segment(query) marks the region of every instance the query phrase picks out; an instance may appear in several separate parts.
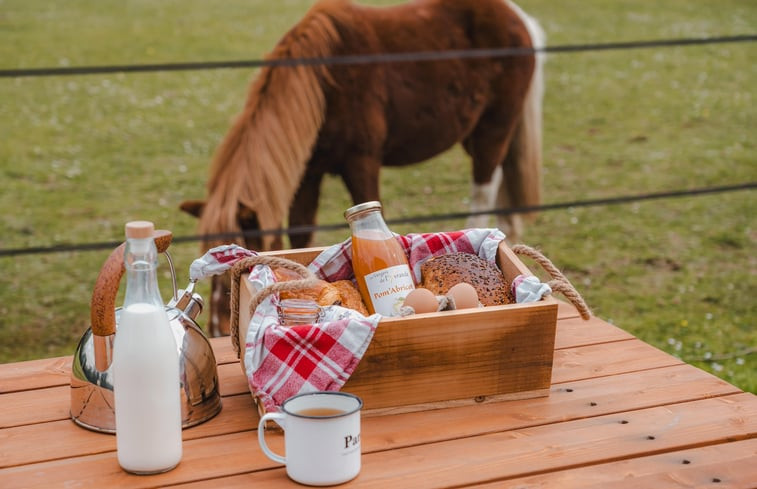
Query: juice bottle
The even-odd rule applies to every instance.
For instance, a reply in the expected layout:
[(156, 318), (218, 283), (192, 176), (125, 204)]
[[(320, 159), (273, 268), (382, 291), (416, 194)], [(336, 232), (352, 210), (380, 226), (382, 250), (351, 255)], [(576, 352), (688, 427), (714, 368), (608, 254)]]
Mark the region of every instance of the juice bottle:
[(397, 316), (407, 294), (415, 288), (413, 277), (404, 250), (387, 226), (381, 214), (381, 202), (371, 201), (354, 206), (345, 211), (345, 218), (349, 222), (352, 234), (352, 263), (359, 290), (366, 306), (371, 313), (378, 313), (385, 316)]

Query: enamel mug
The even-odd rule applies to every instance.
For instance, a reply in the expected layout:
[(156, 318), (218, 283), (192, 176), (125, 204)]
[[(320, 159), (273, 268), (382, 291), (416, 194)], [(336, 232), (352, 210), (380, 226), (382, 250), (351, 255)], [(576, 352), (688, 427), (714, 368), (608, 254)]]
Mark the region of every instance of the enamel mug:
[[(258, 441), (263, 452), (274, 461), (285, 465), (287, 474), (291, 479), (302, 484), (323, 486), (340, 484), (356, 477), (360, 473), (361, 463), (360, 420), (362, 400), (354, 395), (341, 392), (313, 392), (294, 396), (288, 399), (282, 404), (280, 412), (267, 413), (260, 419), (258, 427)], [(270, 450), (265, 439), (265, 425), (268, 420), (272, 420), (284, 430), (285, 455), (279, 455)]]

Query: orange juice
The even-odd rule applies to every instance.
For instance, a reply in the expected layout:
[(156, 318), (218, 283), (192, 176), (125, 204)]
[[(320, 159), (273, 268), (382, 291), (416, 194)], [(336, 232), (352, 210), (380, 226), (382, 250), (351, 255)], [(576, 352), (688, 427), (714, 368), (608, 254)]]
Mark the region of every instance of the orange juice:
[(381, 205), (377, 202), (369, 202), (352, 207), (344, 213), (350, 224), (352, 232), (352, 263), (359, 290), (366, 306), (371, 313), (377, 313), (387, 316), (397, 316), (407, 294), (415, 288), (413, 277), (404, 250), (386, 225), (381, 215)]

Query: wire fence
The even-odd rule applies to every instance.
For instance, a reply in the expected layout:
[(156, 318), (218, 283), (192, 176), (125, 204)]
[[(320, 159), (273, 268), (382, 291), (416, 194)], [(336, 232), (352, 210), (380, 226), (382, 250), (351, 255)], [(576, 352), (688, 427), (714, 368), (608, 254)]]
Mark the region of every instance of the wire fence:
[[(556, 54), (717, 45), (740, 43), (751, 43), (757, 41), (757, 33), (744, 35), (580, 44), (547, 46), (542, 48), (504, 48), (392, 53), (311, 58), (262, 59), (112, 65), (0, 69), (0, 79), (97, 75), (115, 73), (149, 73), (206, 70), (327, 65), (364, 65), (378, 63), (407, 63), (441, 61), (446, 60), (498, 58), (542, 54)], [(734, 184), (563, 202), (520, 208), (499, 208), (476, 212), (466, 212), (411, 216), (386, 220), (389, 225), (419, 223), (460, 219), (481, 215), (502, 215), (518, 213), (551, 211), (583, 207), (618, 205), (642, 201), (701, 196), (756, 189), (757, 183), (753, 181)], [(302, 226), (263, 231), (259, 230), (211, 235), (178, 236), (173, 238), (174, 243), (233, 239), (266, 235), (291, 235), (347, 229), (346, 223), (312, 226)], [(0, 257), (114, 249), (121, 241), (107, 241), (48, 246), (0, 249)], [(748, 348), (742, 351), (722, 355), (687, 359), (687, 361), (713, 361), (754, 354), (757, 349)]]
[[(497, 208), (474, 212), (465, 212), (403, 217), (385, 220), (390, 225), (411, 224), (453, 220), (485, 215), (503, 215), (550, 211), (584, 207), (615, 205), (652, 200), (688, 197), (757, 189), (757, 181), (738, 184), (707, 187), (594, 199), (572, 201), (524, 207)], [(298, 235), (316, 232), (341, 230), (350, 227), (347, 223), (305, 226), (265, 230), (248, 230), (240, 232), (205, 235), (179, 236), (172, 238), (173, 243), (226, 240), (242, 238), (260, 237), (266, 235)], [(65, 245), (4, 249), (0, 249), (0, 257), (68, 252), (92, 251), (115, 248), (121, 241), (105, 241)]]
[[(337, 56), (309, 58), (263, 59), (147, 64), (0, 69), (0, 78), (37, 77), (91, 75), (114, 73), (138, 73), (270, 67), (291, 67), (307, 65), (361, 65), (379, 63), (398, 63), (438, 61), (442, 60), (495, 58), (532, 55), (536, 53), (568, 53), (695, 46), (753, 42), (757, 41), (757, 33), (743, 35), (689, 38), (547, 46), (540, 48), (501, 48), (392, 53), (382, 53), (370, 55)], [(547, 204), (520, 208), (499, 208), (476, 212), (466, 212), (407, 217), (387, 220), (388, 224), (409, 224), (468, 218), (480, 215), (500, 215), (548, 211), (580, 207), (612, 205), (656, 199), (676, 198), (755, 189), (757, 182), (746, 182), (737, 184), (708, 187)], [(269, 235), (293, 235), (345, 229), (348, 225), (341, 223), (312, 226), (304, 226), (267, 230), (248, 230), (243, 232), (208, 235), (179, 236), (172, 239), (176, 243), (209, 240), (220, 240)], [(0, 257), (109, 249), (120, 243), (108, 241), (63, 245), (0, 249)]]

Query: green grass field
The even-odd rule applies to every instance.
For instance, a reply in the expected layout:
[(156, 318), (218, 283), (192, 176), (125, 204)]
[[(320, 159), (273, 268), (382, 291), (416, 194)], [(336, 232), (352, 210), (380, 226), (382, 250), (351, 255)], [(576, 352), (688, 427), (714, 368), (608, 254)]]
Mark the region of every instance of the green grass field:
[[(121, 240), (125, 221), (137, 218), (149, 219), (181, 236), (194, 235), (196, 222), (176, 209), (184, 198), (202, 198), (210, 156), (242, 104), (254, 70), (224, 70), (0, 79), (0, 249)], [(757, 47), (754, 42), (636, 50), (554, 54), (547, 60), (544, 123), (544, 202), (553, 203), (757, 181), (754, 131), (757, 126)], [(757, 301), (753, 298), (757, 289), (757, 193), (749, 191), (544, 212), (527, 230), (524, 242), (541, 249), (572, 280), (596, 314), (648, 342), (749, 391), (757, 392)], [(22, 0), (0, 0), (0, 69), (250, 59), (262, 57), (309, 6), (311, 1), (208, 0), (26, 2)], [(69, 354), (88, 325), (91, 288), (108, 250), (0, 257), (0, 363)], [(671, 0), (660, 2), (581, 0), (522, 0), (521, 6), (540, 20), (551, 45), (753, 34), (757, 25), (757, 3), (740, 0)], [(388, 218), (457, 212), (467, 208), (471, 166), (461, 149), (454, 148), (430, 162), (382, 173), (382, 195)], [(327, 180), (318, 217), (322, 224), (340, 223), (349, 202), (340, 181)], [(196, 242), (171, 246), (182, 286), (190, 263), (199, 254)], [(397, 233), (460, 229), (462, 220), (395, 227)], [(317, 244), (326, 245), (346, 238), (346, 230), (317, 234)], [(164, 298), (170, 291), (164, 270)]]

